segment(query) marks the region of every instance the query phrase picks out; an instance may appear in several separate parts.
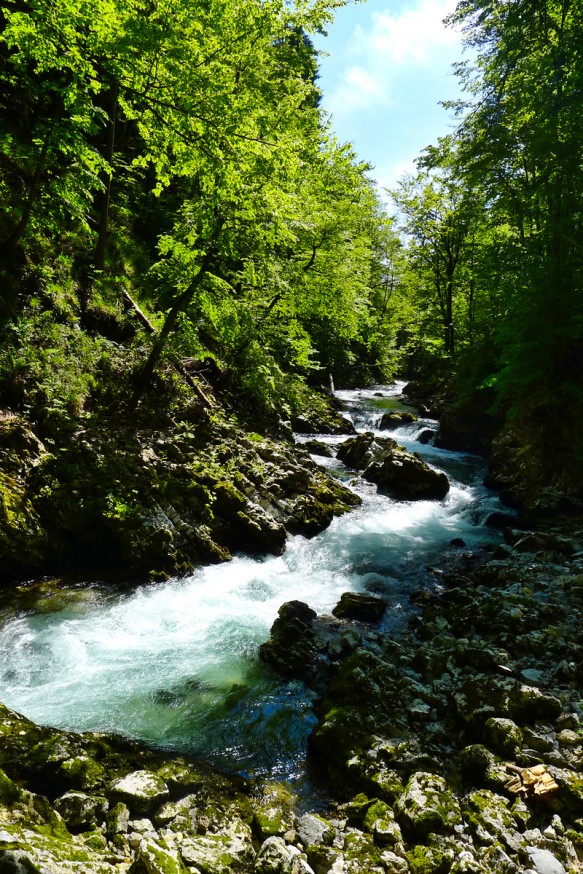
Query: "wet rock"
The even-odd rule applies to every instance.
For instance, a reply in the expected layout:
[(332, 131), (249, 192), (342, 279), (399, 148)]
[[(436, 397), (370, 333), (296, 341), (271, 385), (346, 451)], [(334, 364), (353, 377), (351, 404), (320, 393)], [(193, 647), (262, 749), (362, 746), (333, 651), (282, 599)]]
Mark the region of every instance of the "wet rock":
[(302, 435), (315, 434), (334, 434), (338, 435), (355, 433), (354, 423), (340, 413), (331, 411), (329, 415), (325, 417), (314, 415), (310, 417), (302, 416), (296, 416), (291, 419), (291, 424), (294, 432)]
[(334, 453), (330, 446), (324, 442), (313, 439), (312, 440), (308, 440), (300, 445), (313, 455), (330, 458), (334, 457)]
[(342, 619), (351, 619), (366, 622), (379, 622), (385, 611), (386, 606), (383, 600), (374, 596), (351, 592), (345, 592), (336, 606), (332, 610), (333, 615)]
[(276, 668), (279, 672), (287, 676), (298, 676), (303, 677), (311, 668), (312, 663), (318, 651), (316, 644), (316, 635), (313, 624), (318, 615), (306, 604), (298, 600), (284, 603), (278, 612), (278, 617), (273, 624), (270, 634), (270, 639), (260, 647), (260, 656), (262, 660)]
[(379, 430), (391, 430), (417, 421), (417, 416), (410, 411), (398, 410), (386, 411), (382, 416), (379, 425)]
[(147, 814), (151, 813), (169, 798), (169, 789), (162, 779), (147, 770), (133, 772), (120, 779), (113, 782), (109, 787), (108, 794), (113, 802), (121, 801), (126, 804), (133, 813), (142, 814)]
[(449, 483), (445, 474), (434, 470), (426, 465), (418, 455), (409, 453), (390, 438), (376, 438), (372, 432), (367, 432), (354, 438), (350, 438), (339, 446), (337, 457), (348, 466), (361, 470), (365, 479), (376, 484), (380, 490), (402, 500), (442, 500), (449, 490)]
[(444, 778), (432, 774), (420, 772), (411, 777), (403, 794), (397, 801), (394, 808), (396, 819), (406, 833), (422, 840), (431, 832), (453, 832), (456, 825), (461, 825), (462, 819), (459, 804)]
[(430, 444), (434, 439), (437, 432), (433, 429), (429, 428), (423, 428), (418, 432), (416, 439), (420, 444), (425, 445)]

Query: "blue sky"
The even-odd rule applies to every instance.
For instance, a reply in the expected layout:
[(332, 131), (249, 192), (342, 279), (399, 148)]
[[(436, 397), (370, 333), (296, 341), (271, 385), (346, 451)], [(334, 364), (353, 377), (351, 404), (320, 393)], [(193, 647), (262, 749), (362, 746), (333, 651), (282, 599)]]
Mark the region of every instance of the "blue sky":
[(455, 0), (369, 0), (353, 3), (338, 10), (326, 38), (316, 35), (314, 42), (317, 49), (328, 53), (328, 57), (321, 57), (319, 86), (323, 92), (323, 108), (332, 115), (332, 127), (341, 142), (352, 142), (360, 158), (376, 166), (372, 174), (381, 188), (393, 186), (404, 173), (414, 171), (414, 160), (426, 146), (435, 142), (452, 128), (451, 114), (439, 105), (439, 101), (459, 97), (459, 86), (451, 68), (452, 63), (463, 59), (460, 35), (440, 22), (456, 6)]

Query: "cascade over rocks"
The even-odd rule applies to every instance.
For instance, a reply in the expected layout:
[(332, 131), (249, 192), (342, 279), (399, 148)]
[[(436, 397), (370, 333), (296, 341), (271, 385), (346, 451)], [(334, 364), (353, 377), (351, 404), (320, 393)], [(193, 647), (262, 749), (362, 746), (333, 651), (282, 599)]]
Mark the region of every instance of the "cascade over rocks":
[(424, 463), (418, 455), (410, 453), (390, 438), (375, 437), (374, 432), (366, 432), (342, 442), (336, 455), (343, 463), (362, 472), (363, 478), (378, 485), (379, 489), (400, 500), (442, 500), (449, 490), (449, 483), (445, 474), (434, 470)]

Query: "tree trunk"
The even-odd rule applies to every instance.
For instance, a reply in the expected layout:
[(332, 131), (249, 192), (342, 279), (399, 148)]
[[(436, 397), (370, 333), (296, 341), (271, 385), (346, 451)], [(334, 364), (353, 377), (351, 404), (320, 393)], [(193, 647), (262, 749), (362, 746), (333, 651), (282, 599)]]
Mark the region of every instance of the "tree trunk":
[(104, 156), (108, 163), (110, 168), (106, 173), (104, 180), (104, 189), (102, 193), (99, 215), (98, 234), (94, 255), (94, 268), (99, 271), (103, 271), (105, 264), (111, 196), (113, 169), (113, 160), (116, 122), (118, 103), (118, 86), (116, 82), (111, 88), (110, 95), (111, 99), (105, 152)]
[(138, 375), (136, 389), (133, 400), (135, 404), (140, 398), (158, 363), (168, 338), (175, 326), (178, 316), (190, 303), (197, 289), (201, 284), (210, 266), (215, 250), (213, 242), (211, 242), (203, 259), (196, 275), (188, 287), (177, 297), (167, 315), (161, 330), (153, 345), (147, 360)]
[(41, 186), (41, 180), (52, 135), (52, 130), (50, 127), (44, 138), (41, 150), (31, 181), (26, 201), (21, 218), (14, 230), (5, 241), (4, 244), (7, 250), (14, 249), (22, 237), (25, 231), (31, 216), (33, 207), (37, 199)]

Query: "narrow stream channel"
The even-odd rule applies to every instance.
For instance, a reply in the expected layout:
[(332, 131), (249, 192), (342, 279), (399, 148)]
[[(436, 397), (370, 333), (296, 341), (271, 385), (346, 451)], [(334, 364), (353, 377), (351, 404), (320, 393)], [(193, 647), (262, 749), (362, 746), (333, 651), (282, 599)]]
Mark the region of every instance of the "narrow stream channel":
[[(415, 441), (420, 429), (437, 423), (423, 420), (388, 434), (450, 475), (451, 490), (444, 502), (398, 502), (377, 494), (374, 486), (359, 481), (335, 459), (317, 459), (356, 488), (364, 500), (360, 508), (334, 521), (326, 531), (309, 541), (300, 536), (290, 538), (285, 555), (259, 560), (240, 556), (227, 564), (199, 569), (187, 578), (149, 585), (124, 594), (95, 582), (39, 598), (32, 608), (0, 616), (0, 701), (37, 722), (67, 729), (115, 732), (173, 750), (200, 755), (218, 766), (252, 775), (265, 774), (302, 782), (306, 739), (314, 723), (310, 695), (300, 683), (284, 683), (258, 665), (257, 648), (265, 639), (283, 601), (303, 599), (319, 612), (329, 612), (345, 590), (380, 592), (389, 602), (384, 628), (395, 634), (410, 614), (409, 594), (453, 538), (462, 538), (470, 548), (498, 536), (484, 525), (487, 515), (499, 507), (496, 496), (482, 486), (483, 462), (474, 456), (442, 450)], [(394, 406), (403, 384), (339, 393), (358, 430), (375, 430), (383, 411)], [(346, 438), (324, 437), (324, 441), (335, 444)]]

